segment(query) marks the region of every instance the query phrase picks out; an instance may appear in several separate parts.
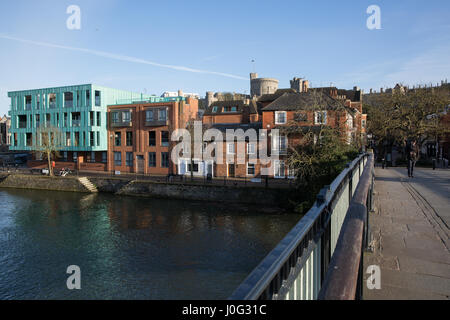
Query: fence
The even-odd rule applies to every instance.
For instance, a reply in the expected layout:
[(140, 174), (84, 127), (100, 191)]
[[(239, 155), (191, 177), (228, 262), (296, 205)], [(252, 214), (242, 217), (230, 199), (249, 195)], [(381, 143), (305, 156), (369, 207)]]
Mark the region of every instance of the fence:
[[(343, 298), (337, 292), (342, 281), (351, 281), (350, 287), (356, 289), (345, 297), (358, 298), (361, 292), (355, 288), (360, 289), (362, 280), (361, 271), (361, 252), (363, 245), (367, 245), (367, 218), (356, 228), (351, 228), (355, 219), (363, 218), (362, 211), (371, 207), (373, 159), (373, 154), (362, 154), (348, 165), (331, 184), (321, 190), (314, 205), (297, 224), (251, 273), (241, 284), (229, 298), (233, 300), (255, 300), (259, 299), (292, 300), (310, 300), (320, 298), (328, 299)], [(345, 259), (356, 259), (357, 270), (340, 268), (337, 274), (329, 273), (330, 265), (336, 266)], [(359, 256), (346, 256), (345, 246), (350, 241), (356, 242), (356, 248), (359, 244)], [(352, 239), (344, 238), (350, 229), (354, 231), (361, 231), (359, 235), (354, 235)], [(358, 195), (357, 203), (353, 204), (354, 196)], [(360, 205), (362, 201), (366, 204), (362, 209)], [(358, 238), (364, 241), (358, 243)]]

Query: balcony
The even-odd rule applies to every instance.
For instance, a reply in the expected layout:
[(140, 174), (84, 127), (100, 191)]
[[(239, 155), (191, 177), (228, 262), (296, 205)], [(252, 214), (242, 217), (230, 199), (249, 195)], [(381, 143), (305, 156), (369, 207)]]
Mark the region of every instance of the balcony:
[(112, 121), (111, 123), (111, 127), (132, 127), (132, 121), (130, 120), (123, 120), (121, 121)]
[(154, 127), (159, 126), (165, 126), (169, 125), (169, 121), (167, 119), (165, 120), (153, 120), (146, 119), (145, 124), (145, 126), (150, 126)]

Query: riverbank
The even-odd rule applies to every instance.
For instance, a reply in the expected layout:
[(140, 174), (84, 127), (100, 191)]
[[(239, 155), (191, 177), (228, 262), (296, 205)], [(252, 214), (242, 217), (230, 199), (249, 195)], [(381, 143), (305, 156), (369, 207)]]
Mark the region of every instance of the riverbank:
[[(191, 200), (202, 201), (231, 203), (254, 204), (272, 207), (286, 208), (289, 203), (290, 190), (282, 189), (266, 188), (257, 186), (251, 187), (223, 186), (212, 184), (172, 183), (134, 180), (109, 177), (87, 177), (88, 181), (100, 192), (112, 193), (117, 195), (121, 195), (168, 199)], [(37, 176), (18, 174), (0, 175), (0, 188), (12, 188), (46, 190), (64, 191), (73, 192), (92, 192), (78, 177), (59, 177)]]

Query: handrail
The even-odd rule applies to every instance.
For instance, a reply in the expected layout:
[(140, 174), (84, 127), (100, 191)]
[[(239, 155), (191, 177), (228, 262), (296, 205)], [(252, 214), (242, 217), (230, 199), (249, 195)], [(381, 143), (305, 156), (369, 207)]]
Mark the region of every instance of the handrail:
[(329, 266), (325, 281), (319, 294), (319, 300), (352, 300), (361, 296), (357, 293), (358, 281), (361, 274), (362, 252), (366, 244), (365, 233), (365, 226), (367, 226), (367, 214), (371, 204), (371, 191), (373, 179), (373, 172), (371, 169), (373, 165), (373, 154), (369, 157), (368, 166), (369, 170), (365, 170), (361, 178), (352, 200), (339, 237), (337, 245)]
[[(331, 207), (338, 202), (337, 195), (351, 199), (353, 178), (358, 170), (358, 181), (359, 174), (368, 154), (362, 154), (352, 161), (329, 186), (321, 190), (317, 200), (309, 211), (248, 276), (228, 299), (236, 300), (251, 299), (249, 300), (279, 298), (280, 290), (284, 295), (287, 291), (286, 284), (290, 281), (296, 281), (299, 273), (311, 257), (313, 251), (315, 253), (313, 259), (320, 259), (320, 264), (309, 268), (311, 282), (316, 281), (314, 287), (314, 294), (309, 292), (309, 297), (315, 298), (319, 292), (318, 288), (326, 272), (328, 262), (331, 257), (333, 250), (328, 243), (330, 242), (330, 229), (332, 212)], [(344, 188), (349, 187), (349, 194), (344, 194)], [(309, 265), (314, 264), (309, 260)], [(348, 205), (350, 201), (346, 200)]]

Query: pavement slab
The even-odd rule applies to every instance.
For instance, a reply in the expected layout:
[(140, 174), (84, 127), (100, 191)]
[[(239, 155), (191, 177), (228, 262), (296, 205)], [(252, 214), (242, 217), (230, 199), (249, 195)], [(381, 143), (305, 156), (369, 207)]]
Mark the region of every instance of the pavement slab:
[[(373, 252), (365, 252), (364, 257), (364, 271), (370, 265), (376, 265), (380, 267), (381, 273), (381, 288), (369, 290), (365, 285), (363, 295), (364, 299), (380, 299), (393, 300), (416, 299), (450, 299), (450, 248), (448, 223), (450, 219), (450, 170), (440, 169), (436, 170), (415, 168), (415, 178), (408, 178), (405, 168), (393, 168), (383, 169), (376, 167), (375, 171), (374, 212), (369, 213), (369, 227), (371, 232)], [(363, 278), (368, 279), (366, 273)]]

